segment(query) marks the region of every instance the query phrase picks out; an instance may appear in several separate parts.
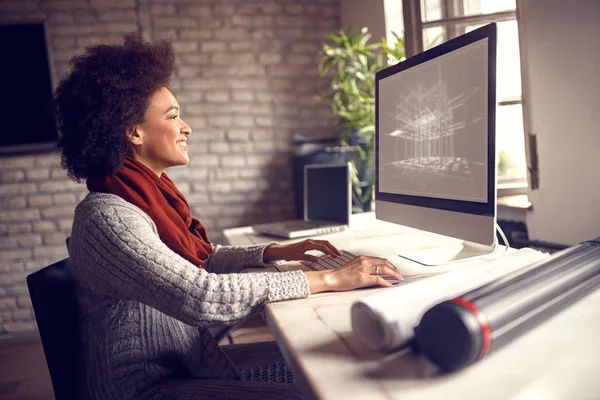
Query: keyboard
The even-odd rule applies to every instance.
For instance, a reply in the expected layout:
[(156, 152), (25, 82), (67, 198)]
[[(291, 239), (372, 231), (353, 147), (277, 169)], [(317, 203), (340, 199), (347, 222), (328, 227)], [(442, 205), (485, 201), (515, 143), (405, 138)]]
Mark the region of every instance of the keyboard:
[(329, 270), (338, 268), (346, 264), (356, 258), (357, 256), (349, 252), (344, 250), (340, 250), (341, 255), (336, 257), (329, 256), (325, 256), (321, 258), (318, 262), (305, 261), (301, 261), (304, 265), (316, 271), (323, 270)]
[[(318, 262), (314, 262), (303, 260), (301, 263), (315, 271), (328, 270), (336, 269), (346, 264), (356, 258), (357, 256), (354, 254), (345, 250), (340, 250), (341, 255), (336, 257), (328, 256), (321, 257)], [(385, 276), (382, 276), (384, 279), (394, 285), (402, 282), (397, 279)], [(371, 285), (370, 287), (374, 287), (377, 285)]]

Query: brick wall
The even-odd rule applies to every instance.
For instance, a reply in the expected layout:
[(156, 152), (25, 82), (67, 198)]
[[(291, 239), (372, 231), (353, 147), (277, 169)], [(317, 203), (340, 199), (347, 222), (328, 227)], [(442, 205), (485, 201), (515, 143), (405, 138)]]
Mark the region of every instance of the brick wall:
[[(147, 39), (173, 38), (177, 56), (176, 71), (171, 87), (182, 107), (182, 116), (193, 129), (188, 142), (191, 161), (189, 166), (170, 169), (168, 173), (189, 200), (193, 214), (205, 224), (213, 241), (220, 243), (224, 228), (280, 219), (294, 216), (291, 137), (295, 133), (310, 137), (329, 136), (334, 122), (328, 107), (316, 97), (327, 88), (327, 82), (319, 78), (317, 68), (320, 47), (325, 34), (339, 27), (339, 0), (228, 0), (0, 0), (0, 24), (45, 20), (54, 85), (69, 69), (68, 60), (87, 46), (99, 43), (122, 43), (123, 34), (133, 31), (141, 32)], [(65, 239), (70, 233), (74, 207), (87, 193), (85, 186), (72, 183), (60, 167), (58, 152), (35, 155), (0, 156), (0, 340), (35, 333), (36, 329), (25, 280), (27, 274), (67, 256)]]

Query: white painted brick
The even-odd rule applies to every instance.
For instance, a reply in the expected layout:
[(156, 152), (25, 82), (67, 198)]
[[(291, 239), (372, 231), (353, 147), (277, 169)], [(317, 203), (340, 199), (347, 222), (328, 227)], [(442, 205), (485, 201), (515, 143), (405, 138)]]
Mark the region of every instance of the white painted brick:
[(40, 214), (39, 210), (35, 209), (24, 209), (22, 210), (0, 210), (0, 220), (7, 222), (14, 222), (31, 221), (36, 220), (40, 218)]
[(199, 17), (212, 17), (213, 15), (211, 8), (209, 4), (192, 4), (188, 5), (185, 5), (182, 11), (184, 15), (194, 16)]
[(49, 11), (67, 11), (79, 9), (84, 9), (88, 8), (87, 3), (83, 0), (46, 0), (41, 2), (41, 9)]
[(27, 206), (27, 202), (25, 197), (21, 196), (17, 197), (15, 197), (0, 199), (0, 208), (5, 210), (8, 209), (19, 209), (24, 208)]
[(137, 13), (136, 15), (135, 9), (118, 9), (114, 10), (111, 10), (98, 12), (97, 14), (100, 21), (134, 21), (137, 17)]
[(204, 167), (211, 166), (215, 166), (219, 165), (219, 156), (215, 155), (207, 154), (189, 161), (195, 165)]
[(168, 3), (163, 3), (159, 4), (153, 4), (150, 6), (150, 10), (151, 14), (156, 15), (174, 15), (176, 11), (175, 5)]
[(17, 236), (15, 237), (17, 241), (19, 247), (24, 248), (28, 248), (36, 246), (42, 244), (41, 236), (38, 234), (26, 234), (28, 235), (23, 235)]
[(74, 12), (74, 22), (79, 24), (84, 23), (82, 24), (95, 22), (97, 19), (97, 13), (93, 11), (87, 10), (78, 10)]
[(212, 143), (209, 143), (208, 147), (210, 153), (219, 154), (225, 154), (230, 153), (230, 146), (228, 143), (224, 142), (216, 142)]
[(221, 156), (220, 159), (220, 165), (224, 167), (241, 167), (246, 165), (246, 161), (244, 156), (238, 155), (230, 155), (226, 156)]
[(68, 174), (67, 176), (67, 171), (61, 168), (55, 167), (50, 170), (50, 177), (53, 179), (69, 179)]
[(270, 26), (273, 25), (273, 17), (266, 15), (249, 15), (240, 14), (236, 15), (231, 15), (231, 20), (232, 26), (249, 28)]
[(239, 191), (243, 192), (248, 191), (253, 191), (257, 189), (256, 181), (248, 180), (244, 180), (246, 181), (239, 181), (233, 182), (233, 190), (235, 191)]
[(190, 90), (199, 89), (203, 90), (216, 89), (222, 89), (224, 84), (221, 80), (216, 79), (212, 78), (188, 78), (186, 79), (182, 79), (182, 87), (186, 90)]
[(316, 64), (315, 57), (310, 55), (300, 54), (290, 54), (288, 57), (288, 62), (295, 65), (314, 65)]
[(5, 287), (10, 287), (10, 286), (18, 283), (25, 282), (26, 278), (26, 273), (23, 271), (14, 271), (16, 272), (5, 273), (0, 275), (0, 285), (7, 286)]
[(255, 52), (259, 50), (260, 49), (260, 45), (258, 41), (248, 40), (240, 40), (238, 41), (233, 41), (229, 43), (229, 47), (231, 51), (238, 52), (246, 51)]
[(56, 221), (58, 225), (58, 230), (61, 232), (68, 233), (70, 236), (70, 232), (72, 227), (73, 222), (73, 218), (61, 218), (63, 219), (59, 219)]
[(17, 239), (16, 237), (4, 237), (0, 242), (0, 249), (9, 249), (14, 248), (18, 246)]
[(214, 203), (219, 204), (229, 204), (240, 203), (245, 202), (249, 200), (247, 194), (237, 193), (228, 194), (218, 193), (210, 193), (210, 197)]
[(220, 207), (217, 205), (212, 205), (208, 206), (204, 205), (202, 206), (195, 206), (192, 210), (195, 216), (196, 214), (197, 218), (200, 218), (201, 222), (204, 220), (205, 216), (215, 216), (219, 214)]
[(23, 168), (31, 168), (35, 163), (34, 157), (30, 156), (18, 156), (14, 157), (0, 157), (0, 169)]
[(261, 54), (259, 57), (259, 62), (262, 64), (277, 64), (281, 63), (282, 59), (281, 54)]
[(51, 219), (63, 217), (72, 217), (74, 214), (74, 207), (70, 205), (65, 206), (54, 206), (44, 209), (40, 210), (42, 217), (46, 219)]
[(52, 195), (50, 194), (35, 194), (37, 195), (32, 195), (28, 196), (28, 202), (30, 207), (43, 207), (50, 206), (53, 204)]
[(272, 139), (276, 136), (275, 135), (273, 131), (268, 129), (261, 129), (253, 128), (251, 134), (252, 140), (257, 141), (262, 141)]
[(203, 134), (203, 132), (200, 132), (196, 134), (195, 131), (197, 129), (205, 128), (207, 124), (206, 119), (207, 118), (201, 117), (195, 117), (184, 115), (183, 118), (186, 123), (192, 128), (192, 133), (189, 137), (188, 140), (193, 141), (191, 142), (196, 142), (196, 138)]
[(213, 36), (213, 31), (208, 29), (181, 29), (179, 33), (180, 39), (185, 40), (200, 40), (211, 39)]
[(100, 10), (104, 9), (117, 8), (133, 8), (137, 5), (135, 0), (89, 0), (89, 3), (92, 8)]
[(173, 46), (176, 53), (189, 53), (196, 52), (198, 49), (198, 44), (197, 42), (189, 41), (176, 41), (178, 42), (173, 42)]
[(275, 142), (265, 141), (261, 141), (259, 142), (254, 142), (255, 146), (255, 150), (260, 153), (265, 153), (274, 152), (276, 149), (276, 144)]
[(33, 227), (33, 231), (42, 233), (45, 232), (53, 232), (57, 230), (57, 226), (55, 222), (49, 221), (35, 221), (32, 223)]
[(235, 40), (246, 39), (248, 35), (247, 29), (232, 28), (234, 29), (228, 28), (230, 29), (219, 29), (214, 32), (215, 38), (221, 40)]
[(226, 137), (227, 141), (233, 142), (248, 141), (250, 140), (250, 134), (249, 130), (245, 129), (229, 129), (226, 133)]
[(253, 143), (249, 142), (242, 142), (244, 143), (236, 142), (238, 143), (233, 143), (230, 145), (231, 153), (236, 154), (246, 154), (254, 151), (255, 150), (255, 146)]
[(153, 20), (153, 24), (158, 28), (194, 28), (198, 26), (198, 22), (196, 19), (189, 17), (166, 17), (160, 16), (162, 17), (155, 17)]
[[(196, 193), (193, 192), (188, 194), (186, 197), (187, 200), (190, 205), (205, 205), (210, 203), (208, 194), (203, 190), (205, 190), (203, 187), (202, 192)], [(194, 184), (191, 186), (193, 187), (196, 185)]]
[(43, 244), (46, 245), (54, 245), (65, 244), (66, 242), (66, 236), (64, 233), (56, 232), (51, 232), (49, 233), (44, 233), (43, 236)]
[(247, 168), (240, 171), (240, 176), (245, 179), (250, 178), (256, 178), (262, 176), (262, 173), (260, 169), (253, 169)]
[(50, 169), (46, 167), (42, 168), (31, 168), (26, 170), (25, 173), (26, 179), (29, 181), (36, 181), (45, 180), (49, 178), (50, 174)]
[(75, 193), (59, 193), (61, 194), (56, 194), (52, 195), (53, 201), (54, 204), (61, 205), (75, 205), (77, 202), (77, 197)]
[[(185, 65), (194, 64), (208, 64), (210, 56), (207, 54), (202, 54), (195, 53), (191, 54), (181, 54), (179, 57), (180, 62)], [(202, 47), (202, 44), (200, 44), (200, 47)]]
[(58, 261), (63, 258), (68, 257), (68, 253), (65, 242), (61, 245), (57, 246), (53, 246), (37, 247), (33, 249), (34, 256), (36, 259), (41, 258), (55, 257)]
[(235, 101), (252, 102), (254, 99), (254, 93), (250, 91), (241, 91), (237, 90), (232, 93), (232, 99)]
[(3, 184), (0, 196), (11, 196), (18, 195), (29, 194), (37, 192), (37, 186), (33, 183), (17, 183), (13, 184)]
[(275, 125), (275, 120), (274, 122), (273, 118), (265, 116), (260, 116), (256, 117), (256, 124), (261, 127), (271, 127)]
[(156, 29), (153, 31), (153, 35), (156, 40), (170, 39), (174, 39), (177, 35), (177, 29), (173, 28), (167, 29), (168, 28), (165, 28), (161, 29)]
[(51, 13), (47, 13), (47, 21), (52, 24), (66, 24), (73, 23), (74, 19), (72, 13), (62, 12), (49, 12)]
[(218, 169), (210, 171), (209, 179), (210, 181), (219, 180), (233, 180), (239, 176), (239, 173), (237, 169)]
[(32, 224), (36, 222), (31, 222), (33, 223), (23, 223), (11, 224), (8, 226), (7, 233), (10, 235), (28, 233), (32, 232)]
[(224, 103), (230, 101), (230, 95), (228, 91), (216, 91), (214, 92), (207, 92), (205, 93), (205, 97), (206, 101), (211, 102), (220, 103)]
[(190, 172), (190, 177), (195, 180), (200, 180), (205, 179), (208, 177), (209, 173), (209, 169), (205, 168), (197, 167), (193, 166), (189, 166), (188, 168)]
[(214, 192), (224, 193), (228, 193), (232, 191), (232, 183), (227, 181), (213, 181), (206, 189), (209, 193)]
[(16, 299), (14, 298), (0, 298), (0, 310), (7, 310), (7, 309), (11, 310), (15, 308), (16, 306)]
[(209, 117), (208, 122), (209, 125), (217, 127), (227, 127), (231, 125), (232, 121), (233, 120), (231, 116), (224, 115), (221, 115), (217, 116)]
[(31, 320), (33, 316), (32, 311), (31, 309), (16, 309), (12, 311), (12, 316), (14, 321), (24, 321)]
[(37, 328), (34, 322), (9, 322), (11, 323), (7, 323), (3, 324), (4, 329), (7, 333), (12, 334), (23, 333), (33, 331)]
[(95, 36), (77, 37), (77, 47), (81, 49), (90, 46), (94, 46), (99, 44), (114, 45), (119, 45), (123, 44), (123, 39), (121, 35), (116, 36)]
[(254, 126), (254, 119), (252, 116), (238, 115), (232, 118), (232, 124), (233, 126), (242, 127), (250, 127)]
[(239, 79), (234, 77), (227, 80), (230, 87), (235, 89), (250, 90), (267, 90), (269, 85), (266, 79), (249, 78)]
[(41, 182), (39, 185), (39, 191), (43, 193), (48, 193), (72, 191), (72, 192), (83, 191), (87, 191), (85, 184), (81, 183), (79, 184), (73, 181), (69, 180), (58, 180), (54, 181)]
[(179, 66), (177, 69), (178, 76), (182, 78), (190, 78), (197, 77), (201, 75), (202, 69), (198, 66)]

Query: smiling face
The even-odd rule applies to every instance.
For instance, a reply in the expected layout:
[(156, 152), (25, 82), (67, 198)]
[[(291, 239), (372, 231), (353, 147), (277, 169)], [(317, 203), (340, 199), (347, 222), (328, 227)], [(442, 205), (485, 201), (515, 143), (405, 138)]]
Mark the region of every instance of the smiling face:
[(163, 87), (152, 95), (149, 106), (146, 111), (144, 121), (140, 124), (135, 126), (129, 136), (129, 140), (132, 144), (132, 157), (154, 171), (159, 177), (166, 168), (179, 165), (185, 165), (189, 163), (187, 144), (187, 137), (191, 132), (191, 128), (180, 118), (180, 108), (173, 94), (167, 88)]

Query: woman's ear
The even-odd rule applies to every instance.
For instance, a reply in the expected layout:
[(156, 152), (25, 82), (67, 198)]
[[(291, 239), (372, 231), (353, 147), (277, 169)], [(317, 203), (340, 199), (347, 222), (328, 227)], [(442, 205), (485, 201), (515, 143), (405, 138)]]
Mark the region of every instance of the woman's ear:
[(137, 125), (136, 125), (127, 133), (127, 137), (130, 143), (134, 145), (138, 146), (142, 144), (142, 139), (141, 128)]

